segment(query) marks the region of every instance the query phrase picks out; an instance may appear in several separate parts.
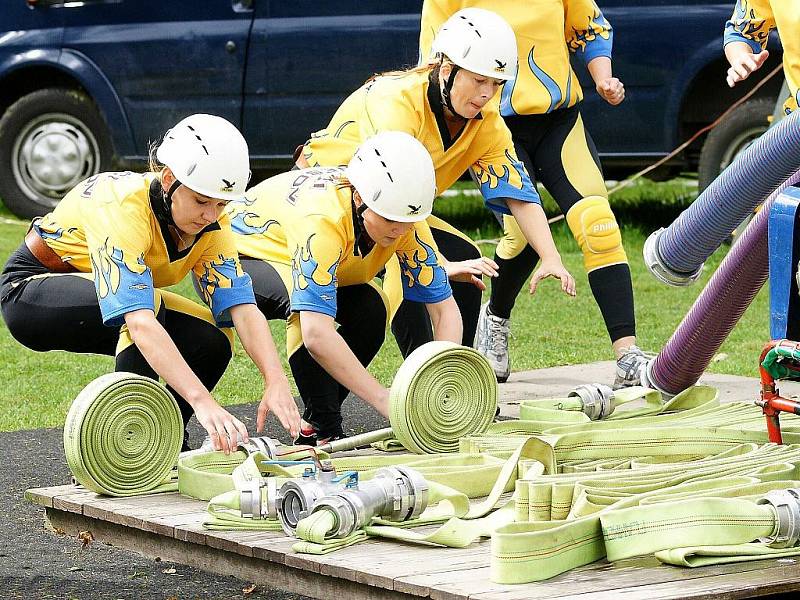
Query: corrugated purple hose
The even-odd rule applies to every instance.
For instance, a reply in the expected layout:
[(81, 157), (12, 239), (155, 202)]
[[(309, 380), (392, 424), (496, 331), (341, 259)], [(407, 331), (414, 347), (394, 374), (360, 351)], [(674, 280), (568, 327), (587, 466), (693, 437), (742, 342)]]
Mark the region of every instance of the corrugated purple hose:
[(694, 273), (742, 221), (771, 193), (783, 182), (800, 168), (800, 111), (796, 111), (783, 119), (738, 155), (735, 161), (667, 228), (663, 232), (658, 241), (658, 253), (666, 266), (679, 273)]
[(768, 198), (761, 209), (722, 262), (681, 323), (650, 366), (648, 374), (653, 383), (661, 390), (671, 394), (676, 394), (695, 384), (768, 277), (768, 224), (770, 207), (775, 199), (787, 187), (800, 182), (800, 169), (779, 186)]

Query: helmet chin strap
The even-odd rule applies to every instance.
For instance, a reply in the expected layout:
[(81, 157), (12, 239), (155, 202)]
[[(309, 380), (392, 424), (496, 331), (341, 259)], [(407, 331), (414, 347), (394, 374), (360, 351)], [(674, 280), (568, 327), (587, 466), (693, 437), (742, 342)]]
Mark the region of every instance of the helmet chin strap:
[(172, 197), (176, 190), (182, 185), (179, 180), (175, 179), (175, 180), (168, 190), (164, 190), (162, 185), (162, 202), (163, 200), (164, 213), (168, 220), (170, 225), (177, 227), (172, 216), (171, 207), (172, 209)]
[[(450, 75), (449, 76), (441, 88), (441, 98), (446, 107), (455, 115), (466, 120), (471, 119), (458, 113), (452, 103), (451, 95), (451, 91), (454, 84), (455, 78), (458, 72), (462, 68), (457, 65), (453, 64)], [(441, 72), (441, 63), (440, 65), (440, 74)]]

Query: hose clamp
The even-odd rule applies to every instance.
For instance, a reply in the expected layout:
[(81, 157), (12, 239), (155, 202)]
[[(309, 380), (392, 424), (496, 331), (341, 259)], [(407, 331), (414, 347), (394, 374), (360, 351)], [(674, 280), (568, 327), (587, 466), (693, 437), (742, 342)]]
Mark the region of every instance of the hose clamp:
[(262, 481), (259, 477), (258, 479), (247, 482), (244, 487), (240, 490), (240, 500), (239, 504), (242, 517), (257, 520), (261, 520), (263, 517), (261, 507), (261, 495)]
[(585, 384), (578, 386), (569, 393), (567, 397), (578, 397), (582, 403), (582, 411), (589, 417), (591, 421), (601, 420), (611, 415), (614, 409), (612, 402), (614, 393), (612, 389), (607, 385), (599, 384)]
[(785, 548), (794, 547), (800, 539), (800, 489), (786, 489), (784, 490), (774, 490), (769, 492), (755, 503), (759, 505), (769, 504), (774, 510), (776, 514), (775, 530), (771, 536), (762, 538), (758, 540), (772, 548)]
[(349, 500), (347, 492), (329, 495), (318, 500), (310, 514), (316, 513), (321, 510), (327, 510), (333, 514), (335, 518), (335, 524), (333, 529), (329, 533), (329, 537), (342, 538), (346, 537), (352, 533), (359, 527), (363, 525), (363, 518), (360, 519), (356, 513), (356, 509)]
[(704, 263), (701, 263), (696, 270), (690, 273), (684, 273), (676, 271), (666, 264), (659, 252), (659, 240), (665, 229), (661, 228), (651, 233), (648, 237), (644, 244), (643, 253), (644, 261), (647, 268), (654, 277), (663, 283), (675, 287), (685, 287), (693, 284), (700, 276)]

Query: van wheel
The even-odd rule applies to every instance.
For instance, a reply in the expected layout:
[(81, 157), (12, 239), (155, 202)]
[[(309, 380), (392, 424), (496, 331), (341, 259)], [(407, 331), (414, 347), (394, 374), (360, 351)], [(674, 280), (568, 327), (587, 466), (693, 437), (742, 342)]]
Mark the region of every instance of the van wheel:
[(0, 171), (10, 174), (0, 178), (0, 198), (12, 213), (24, 219), (43, 215), (50, 211), (67, 192), (87, 177), (110, 168), (112, 159), (112, 147), (106, 124), (93, 102), (82, 92), (69, 89), (51, 88), (36, 91), (22, 97), (9, 107), (0, 119)]
[(698, 169), (698, 187), (701, 192), (726, 168), (731, 164), (738, 154), (748, 147), (751, 143), (765, 132), (769, 125), (769, 118), (772, 114), (775, 106), (774, 100), (762, 98), (748, 101), (736, 108), (729, 116), (710, 132), (702, 146)]

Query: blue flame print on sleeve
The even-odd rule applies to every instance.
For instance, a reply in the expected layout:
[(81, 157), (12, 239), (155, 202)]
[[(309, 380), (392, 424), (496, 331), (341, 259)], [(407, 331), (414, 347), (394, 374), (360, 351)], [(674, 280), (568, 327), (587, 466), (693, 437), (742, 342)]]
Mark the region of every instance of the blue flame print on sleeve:
[(573, 35), (566, 40), (570, 52), (580, 55), (586, 65), (596, 57), (604, 56), (610, 58), (612, 54), (613, 38), (613, 31), (610, 24), (600, 10), (596, 10), (593, 15), (588, 16), (586, 28), (582, 30), (573, 29)]
[(291, 295), (290, 305), (292, 311), (308, 311), (321, 313), (335, 318), (337, 310), (336, 272), (341, 258), (341, 250), (338, 257), (327, 270), (321, 269), (318, 262), (313, 256), (311, 248), (312, 235), (308, 238), (305, 248), (298, 246), (293, 255), (292, 264), (293, 289)]
[(76, 231), (78, 227), (73, 227), (66, 229), (60, 227), (54, 228), (47, 226), (40, 221), (38, 222), (34, 222), (32, 226), (37, 233), (45, 240), (58, 240), (66, 233), (72, 233)]
[(418, 246), (410, 257), (406, 252), (398, 252), (398, 256), (403, 284), (403, 296), (405, 300), (430, 304), (440, 302), (452, 296), (452, 291), (444, 268), (438, 264), (437, 254), (433, 247), (423, 242), (415, 230), (415, 240)]
[(732, 42), (742, 42), (746, 43), (750, 46), (754, 53), (759, 53), (766, 48), (770, 31), (763, 19), (757, 18), (755, 13), (752, 9), (748, 11), (747, 0), (737, 0), (731, 20), (726, 22), (723, 42), (723, 46)]
[(203, 264), (203, 272), (199, 279), (200, 288), (204, 298), (209, 307), (216, 322), (219, 327), (229, 327), (233, 325), (230, 311), (231, 307), (243, 304), (256, 304), (251, 277), (237, 268), (237, 261), (232, 257), (226, 257), (220, 253), (217, 258)]
[(275, 220), (262, 217), (255, 213), (244, 211), (234, 214), (231, 218), (231, 227), (234, 232), (241, 235), (257, 235), (266, 233), (269, 227), (279, 222)]
[[(511, 214), (505, 202), (507, 198), (528, 202), (536, 203), (541, 205), (541, 199), (528, 174), (521, 162), (513, 157), (507, 149), (505, 153), (507, 163), (499, 165), (489, 165), (486, 169), (476, 164), (474, 171), (486, 206), (491, 210), (505, 214)], [(516, 184), (511, 181), (512, 172), (516, 175), (515, 179), (520, 183)]]
[(134, 266), (129, 265), (122, 249), (117, 248), (110, 243), (110, 239), (106, 239), (102, 246), (92, 252), (90, 258), (93, 272), (96, 291), (104, 324), (108, 326), (117, 327), (124, 324), (124, 315), (135, 310), (144, 309), (155, 310), (154, 304), (152, 271), (144, 264), (144, 256), (140, 254), (137, 258)]

